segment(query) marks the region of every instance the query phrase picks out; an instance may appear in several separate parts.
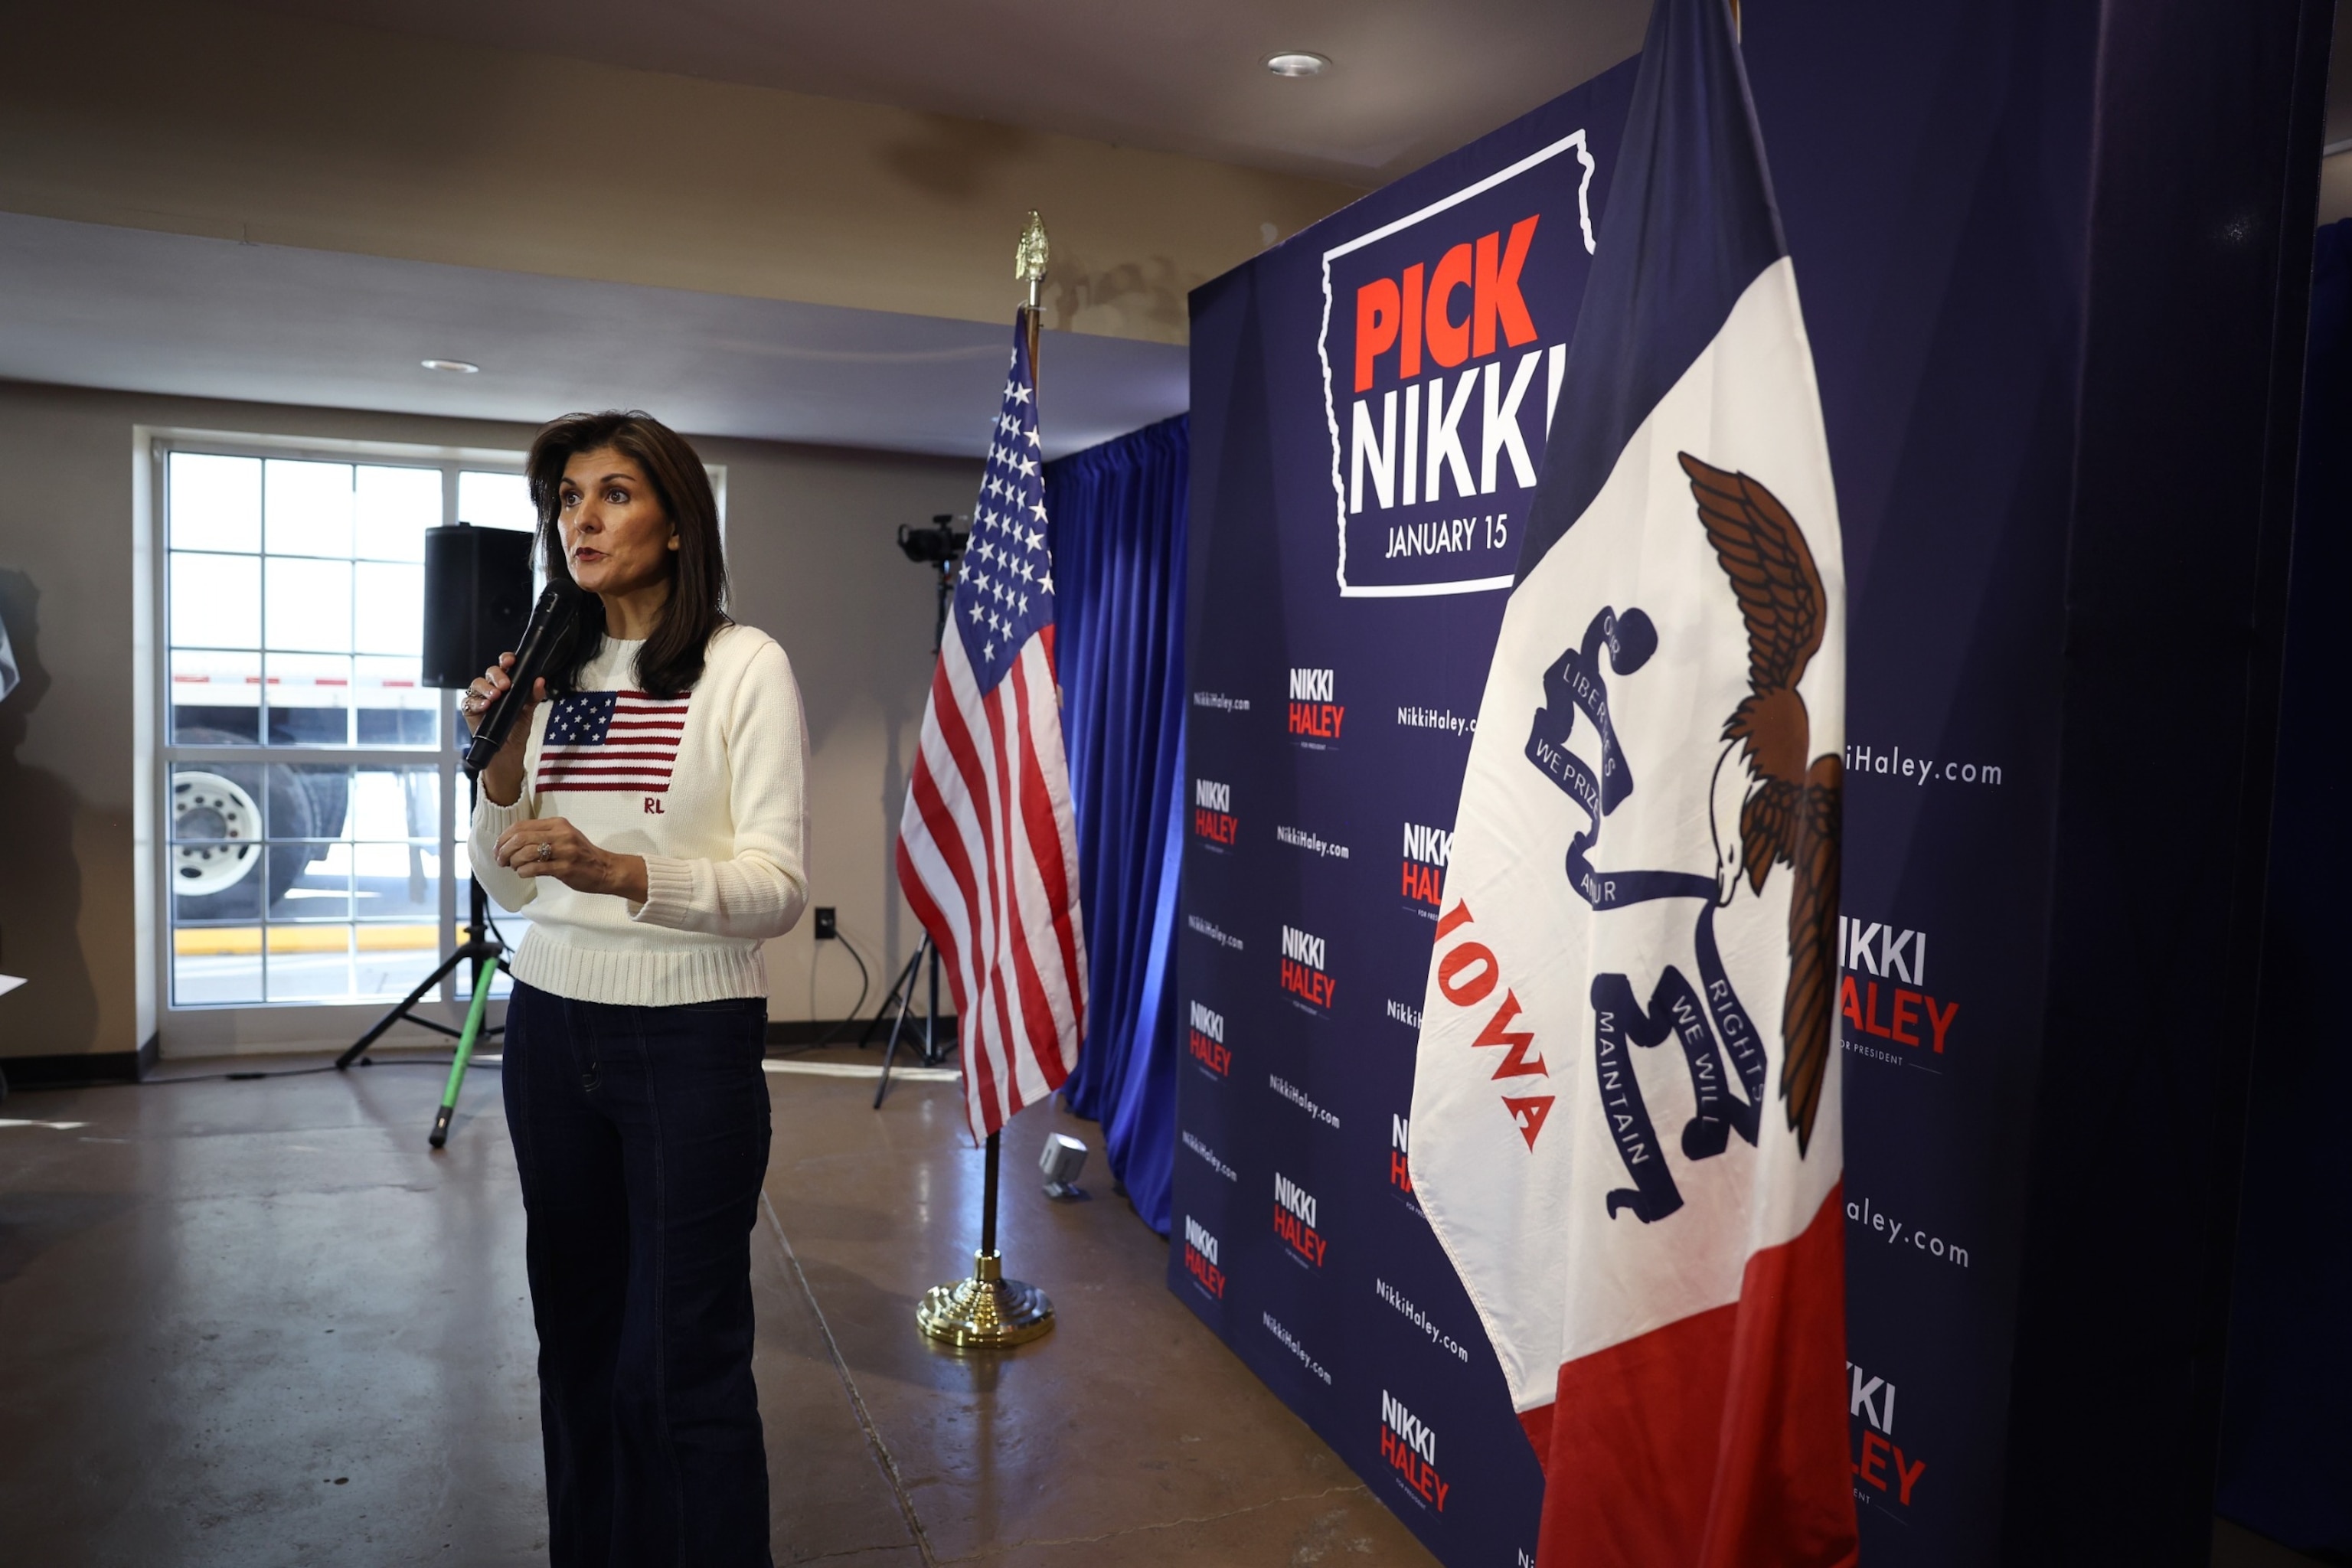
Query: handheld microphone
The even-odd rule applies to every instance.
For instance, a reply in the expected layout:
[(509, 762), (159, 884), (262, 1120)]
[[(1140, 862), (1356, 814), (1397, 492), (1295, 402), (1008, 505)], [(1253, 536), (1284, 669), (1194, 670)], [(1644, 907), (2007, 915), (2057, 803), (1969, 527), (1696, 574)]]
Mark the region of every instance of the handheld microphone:
[(563, 595), (558, 587), (551, 584), (539, 598), (525, 629), (509, 675), (513, 684), (486, 710), (463, 758), (463, 769), (468, 779), (476, 778), (504, 745), (537, 680), (544, 674), (553, 654), (570, 629), (571, 617), (563, 606)]

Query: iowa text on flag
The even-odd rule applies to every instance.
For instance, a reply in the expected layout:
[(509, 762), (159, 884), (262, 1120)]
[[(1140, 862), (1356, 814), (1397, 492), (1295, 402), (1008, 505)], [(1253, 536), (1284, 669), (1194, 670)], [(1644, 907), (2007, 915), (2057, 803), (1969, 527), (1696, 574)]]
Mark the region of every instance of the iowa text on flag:
[(1843, 691), (1843, 577), (1837, 512), (1810, 351), (1725, 0), (1660, 0), (1654, 10), (1622, 149), (1465, 775), (1426, 990), (1412, 1109), (1412, 1181), (1477, 1308), (1548, 1477), (1538, 1562), (1667, 1568), (1843, 1563), (1856, 1554), (1843, 1395), (1840, 1079), (1832, 1036)]
[(947, 967), (958, 1012), (967, 1114), (976, 1138), (992, 1133), (1027, 1103), (1059, 1088), (1075, 1063), (1083, 1028), (1087, 987), (1075, 835), (1053, 662), (1054, 595), (1032, 366), (1023, 326), (1016, 323), (1014, 353), (921, 731), (919, 751), (902, 814), (897, 861), (900, 884)]

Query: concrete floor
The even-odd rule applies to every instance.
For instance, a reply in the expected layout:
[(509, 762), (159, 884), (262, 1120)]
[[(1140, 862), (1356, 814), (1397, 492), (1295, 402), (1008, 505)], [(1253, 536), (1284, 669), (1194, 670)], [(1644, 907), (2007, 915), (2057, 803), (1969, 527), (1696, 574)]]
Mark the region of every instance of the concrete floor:
[[(347, 1074), (18, 1093), (1, 1107), (0, 1146), (0, 1561), (64, 1564), (508, 1564), (544, 1561), (543, 1495), (520, 1205), (494, 1071), (472, 1079), (446, 1152), (425, 1147), (440, 1071), (390, 1063)], [(978, 1227), (981, 1158), (964, 1144), (953, 1085), (905, 1082), (873, 1113), (871, 1080), (778, 1073), (768, 1206), (754, 1247), (761, 1386), (780, 1563), (1036, 1564), (1427, 1564), (1434, 1561), (1352, 1475), (1166, 1291), (1164, 1247), (1114, 1194), (1098, 1152), (1085, 1180), (1096, 1201), (1055, 1205), (1039, 1194), (1033, 1160), (1048, 1130), (1070, 1131), (1100, 1150), (1099, 1131), (1042, 1105), (1007, 1131), (1002, 1245), (1012, 1272), (1049, 1289), (1059, 1326), (1041, 1342), (991, 1359), (931, 1350), (912, 1327), (922, 1289), (966, 1272)]]
[[(0, 1122), (0, 1561), (68, 1565), (520, 1564), (544, 1561), (543, 1499), (520, 1212), (494, 1071), (473, 1079), (446, 1152), (424, 1145), (441, 1072), (415, 1061), (310, 1076), (16, 1094)], [(1070, 1131), (1099, 1149), (1098, 1130), (1041, 1105), (1007, 1131), (1003, 1229), (1007, 1264), (1055, 1297), (1060, 1326), (1039, 1343), (991, 1359), (931, 1350), (911, 1327), (921, 1290), (967, 1271), (978, 1225), (981, 1159), (966, 1146), (951, 1084), (904, 1082), (875, 1114), (871, 1079), (773, 1074), (776, 1138), (753, 1266), (778, 1561), (891, 1568), (942, 1563), (1103, 1568), (1146, 1563), (1428, 1565), (1434, 1561), (1349, 1471), (1166, 1291), (1164, 1247), (1110, 1191), (1098, 1152), (1087, 1175), (1095, 1202), (1057, 1206), (1040, 1194), (1031, 1162), (1047, 1131)], [(2219, 1568), (2300, 1568), (2310, 1561), (2222, 1523), (2212, 1557)]]

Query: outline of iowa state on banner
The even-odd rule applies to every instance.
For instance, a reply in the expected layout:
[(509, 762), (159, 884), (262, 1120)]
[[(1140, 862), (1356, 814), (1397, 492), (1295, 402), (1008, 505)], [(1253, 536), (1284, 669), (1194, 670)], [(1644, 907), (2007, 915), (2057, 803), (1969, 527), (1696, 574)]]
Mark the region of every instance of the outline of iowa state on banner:
[[(1517, 500), (1532, 496), (1563, 374), (1573, 319), (1536, 322), (1519, 288), (1528, 266), (1546, 267), (1545, 252), (1580, 242), (1580, 263), (1596, 250), (1590, 201), (1596, 164), (1584, 127), (1428, 205), (1322, 252), (1323, 319), (1318, 342), (1338, 531), (1337, 580), (1342, 597), (1400, 597), (1507, 589), (1517, 563)], [(1514, 180), (1571, 152), (1580, 163), (1575, 231), (1539, 205), (1510, 206)], [(1346, 386), (1335, 384), (1331, 349), (1335, 312), (1345, 334)], [(1446, 228), (1432, 245), (1425, 223), (1466, 205), (1475, 221)], [(1532, 434), (1527, 429), (1540, 367), (1543, 419)], [(1349, 581), (1351, 520), (1360, 581)], [(1456, 302), (1466, 295), (1467, 310), (1455, 321)]]

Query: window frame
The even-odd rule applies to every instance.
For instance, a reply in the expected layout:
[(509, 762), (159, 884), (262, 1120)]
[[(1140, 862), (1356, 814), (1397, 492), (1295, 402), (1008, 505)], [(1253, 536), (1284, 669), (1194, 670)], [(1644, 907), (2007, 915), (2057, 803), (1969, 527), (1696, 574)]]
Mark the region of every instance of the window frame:
[[(278, 1019), (301, 1039), (353, 1026), (356, 1012), (388, 1009), (398, 995), (267, 1000), (268, 941), (263, 942), (264, 997), (233, 1002), (182, 1002), (175, 994), (170, 782), (175, 765), (327, 764), (358, 769), (432, 767), (437, 779), (438, 809), (433, 841), (441, 865), (432, 919), (443, 939), (435, 951), (443, 956), (462, 916), (457, 866), (460, 771), (453, 738), (457, 692), (443, 692), (433, 742), (422, 745), (271, 743), (265, 724), (255, 745), (182, 744), (172, 739), (170, 459), (176, 454), (436, 468), (441, 477), (441, 527), (457, 521), (459, 473), (468, 471), (521, 475), (527, 455), (523, 450), (179, 429), (149, 429), (143, 443), (151, 502), (144, 530), (151, 570), (149, 626), (152, 743), (145, 826), (153, 848), (145, 869), (153, 889), (153, 966), (159, 1034), (184, 1047), (236, 1049), (287, 1032), (283, 1027), (240, 1028), (244, 1017)], [(453, 1007), (460, 1001), (463, 976), (452, 974), (428, 998)], [(349, 930), (360, 922), (348, 919), (334, 924)]]
[[(431, 746), (182, 746), (171, 742), (169, 458), (174, 451), (236, 457), (436, 468), (443, 473), (443, 524), (457, 522), (457, 475), (464, 470), (521, 474), (529, 454), (522, 448), (334, 437), (140, 424), (132, 426), (134, 562), (134, 662), (139, 695), (134, 720), (134, 811), (142, 858), (136, 903), (142, 959), (137, 967), (140, 1031), (167, 1058), (343, 1047), (355, 1038), (369, 1015), (390, 1009), (397, 995), (178, 1005), (173, 995), (173, 922), (171, 882), (170, 777), (173, 763), (323, 761), (358, 768), (435, 763), (440, 781), (438, 929), (455, 940), (462, 886), (453, 873), (458, 844), (459, 755), (452, 739), (458, 692), (446, 692), (438, 740)], [(454, 973), (419, 1005), (425, 1016), (455, 1026), (471, 997), (463, 973)], [(721, 552), (729, 541), (728, 465), (705, 461), (718, 509)], [(503, 1022), (504, 995), (492, 1000), (490, 1023)]]

